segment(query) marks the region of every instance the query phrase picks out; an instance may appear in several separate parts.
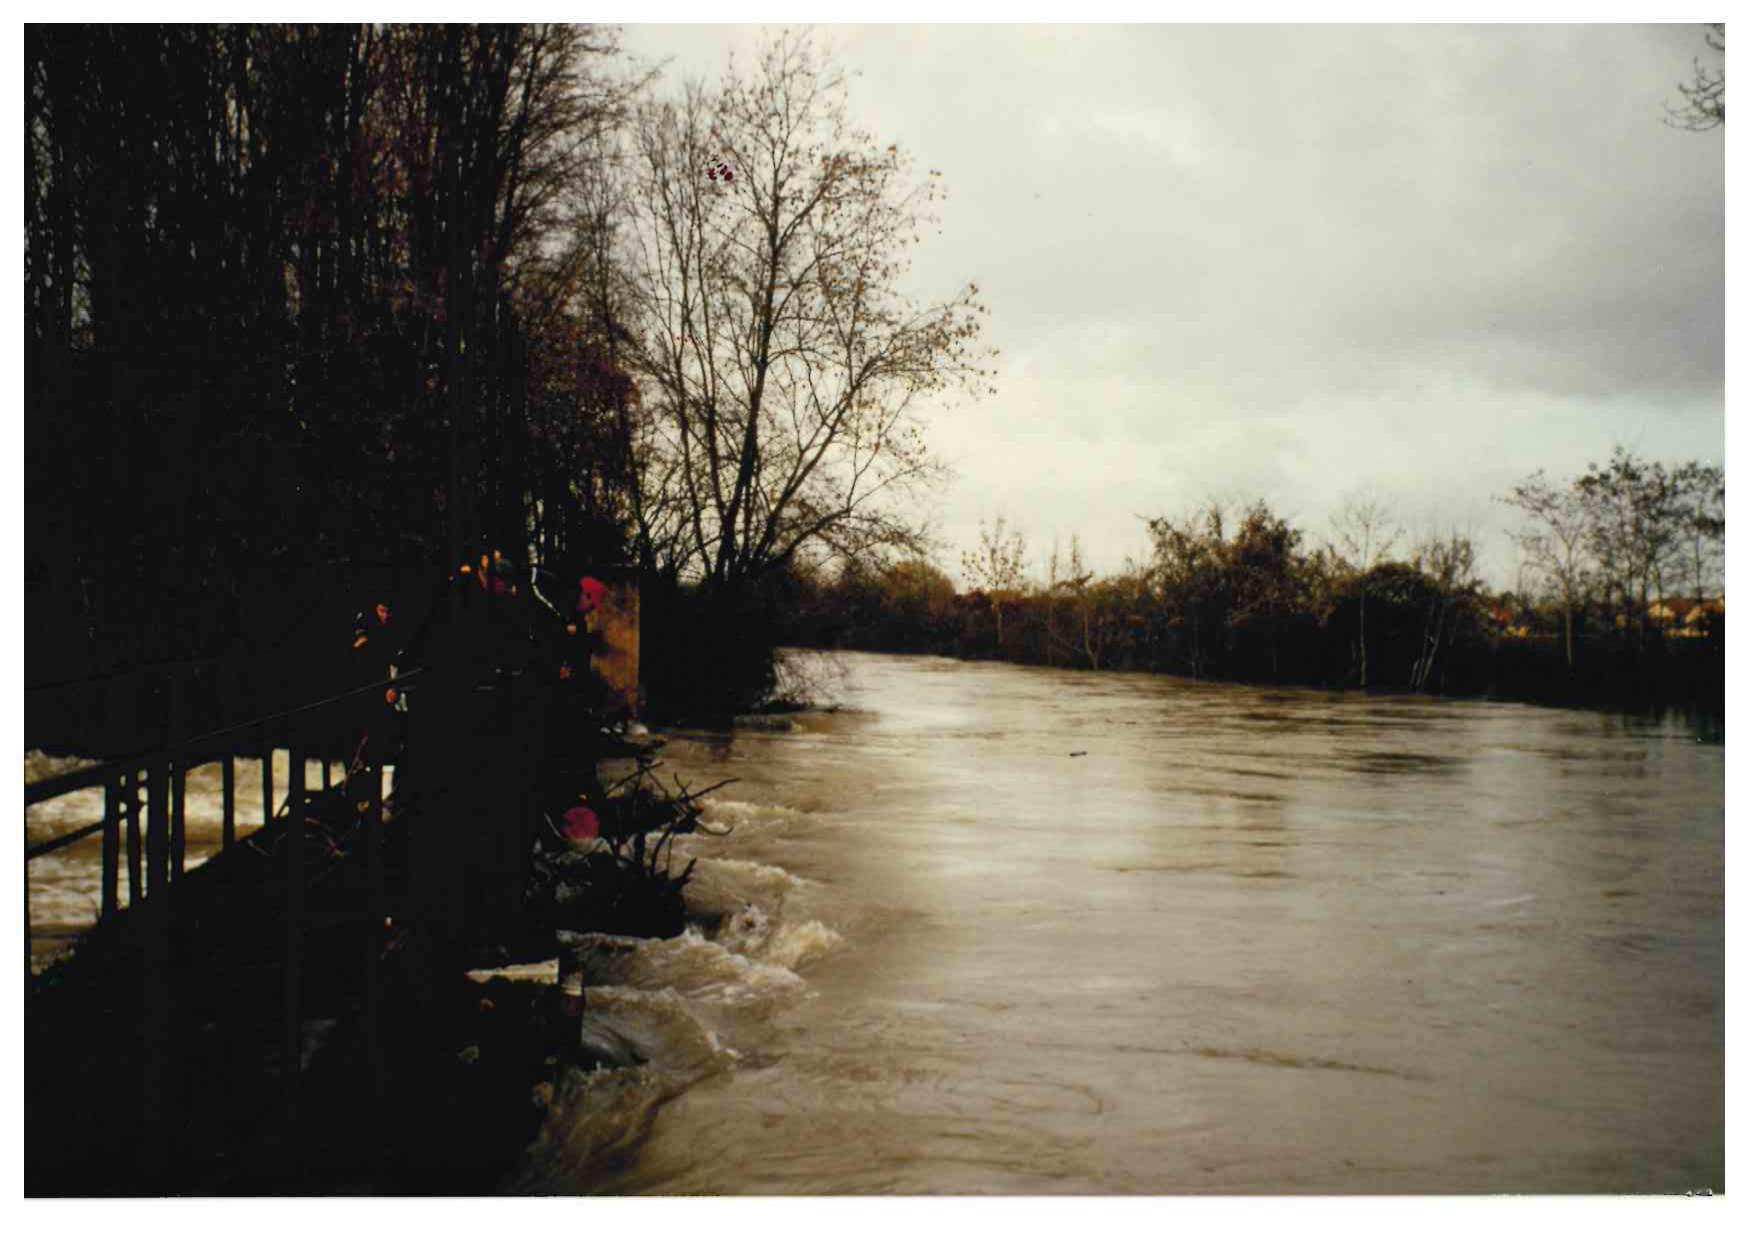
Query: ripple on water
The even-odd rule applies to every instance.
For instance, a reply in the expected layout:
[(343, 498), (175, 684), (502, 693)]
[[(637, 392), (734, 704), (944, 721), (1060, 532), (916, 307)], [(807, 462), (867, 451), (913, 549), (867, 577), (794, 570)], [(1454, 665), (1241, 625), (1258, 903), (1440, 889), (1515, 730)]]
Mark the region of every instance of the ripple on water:
[(1410, 751), (1366, 751), (1336, 757), (1337, 764), (1343, 769), (1354, 773), (1368, 775), (1415, 775), (1424, 774), (1447, 775), (1463, 771), (1469, 764), (1469, 759), (1461, 757)]
[(1193, 1048), (1193, 1053), (1205, 1059), (1242, 1061), (1260, 1066), (1346, 1072), (1393, 1077), (1408, 1080), (1429, 1080), (1425, 1075), (1381, 1066), (1361, 1064), (1336, 1059), (1313, 1056), (1305, 1056), (1254, 1047), (1240, 1048), (1202, 1046)]

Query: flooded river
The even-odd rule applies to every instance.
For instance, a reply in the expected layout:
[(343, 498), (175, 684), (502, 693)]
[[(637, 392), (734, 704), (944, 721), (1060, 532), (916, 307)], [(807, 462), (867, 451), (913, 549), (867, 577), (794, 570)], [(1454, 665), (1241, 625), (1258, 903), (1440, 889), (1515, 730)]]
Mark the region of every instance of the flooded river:
[[(1670, 1192), (1723, 1187), (1724, 750), (1688, 723), (1507, 704), (1286, 691), (917, 658), (844, 656), (834, 710), (795, 715), (792, 729), (674, 734), (662, 770), (694, 787), (737, 779), (708, 797), (706, 821), (733, 833), (682, 842), (698, 927), (666, 943), (580, 937), (590, 1022), (648, 1063), (568, 1078), (524, 1167), (505, 1188), (539, 1192), (708, 1194)], [(33, 867), (33, 909), (45, 938), (95, 908), (95, 840)], [(197, 857), (216, 836), (217, 776), (200, 775), (190, 785), (190, 851)], [(100, 808), (68, 798), (28, 815), (33, 839)], [(239, 789), (239, 805), (259, 805), (259, 781)]]
[(652, 1057), (639, 1085), (603, 1072), (547, 1136), (521, 1188), (606, 1193), (1263, 1193), (1592, 1192), (1723, 1189), (1723, 745), (1698, 742), (1691, 725), (1511, 704), (1337, 695), (887, 656), (846, 656), (839, 712), (800, 715), (793, 730), (676, 735), (667, 767), (693, 784), (739, 779), (709, 800), (729, 839), (693, 842), (696, 903), (730, 919), (722, 929), (659, 945), (594, 944), (589, 1009), (642, 1041)]

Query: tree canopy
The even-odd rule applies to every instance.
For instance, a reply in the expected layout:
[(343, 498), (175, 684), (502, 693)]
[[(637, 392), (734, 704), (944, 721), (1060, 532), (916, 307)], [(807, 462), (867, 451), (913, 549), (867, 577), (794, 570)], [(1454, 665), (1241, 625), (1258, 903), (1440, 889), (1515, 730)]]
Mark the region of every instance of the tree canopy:
[(1676, 127), (1699, 132), (1723, 126), (1725, 119), (1725, 75), (1722, 61), (1725, 51), (1725, 24), (1711, 23), (1704, 39), (1708, 48), (1717, 54), (1719, 62), (1715, 69), (1704, 64), (1699, 57), (1695, 57), (1692, 82), (1678, 83), (1677, 88), (1684, 97), (1681, 106), (1667, 108), (1667, 121)]
[(717, 86), (690, 85), (680, 99), (648, 103), (639, 111), (632, 144), (628, 248), (643, 394), (639, 551), (647, 568), (718, 584), (755, 580), (809, 547), (828, 560), (884, 548), (917, 549), (918, 530), (897, 500), (940, 474), (924, 445), (918, 414), (921, 398), (948, 389), (981, 391), (990, 376), (978, 340), (984, 311), (973, 283), (940, 302), (920, 303), (903, 292), (907, 262), (942, 192), (938, 172), (916, 179), (908, 156), (848, 122), (845, 78), (822, 60), (806, 36), (783, 35), (768, 46), (749, 75), (731, 71)]

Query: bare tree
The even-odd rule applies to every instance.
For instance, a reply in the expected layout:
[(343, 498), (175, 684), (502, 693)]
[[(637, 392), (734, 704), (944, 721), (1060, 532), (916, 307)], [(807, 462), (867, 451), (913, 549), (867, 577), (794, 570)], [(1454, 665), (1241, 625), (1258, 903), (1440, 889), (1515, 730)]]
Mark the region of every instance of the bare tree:
[[(1062, 643), (1085, 657), (1091, 670), (1099, 670), (1103, 653), (1111, 635), (1112, 621), (1111, 591), (1085, 566), (1081, 539), (1072, 534), (1066, 575), (1059, 576), (1060, 570), (1054, 548), (1052, 553), (1049, 590), (1051, 599), (1060, 591), (1072, 600), (1074, 618), (1078, 632), (1076, 643)], [(1053, 623), (1048, 637), (1056, 640)]]
[(1529, 566), (1558, 590), (1563, 619), (1565, 660), (1569, 672), (1575, 665), (1575, 616), (1584, 601), (1589, 573), (1587, 551), (1590, 541), (1591, 511), (1573, 487), (1558, 488), (1549, 482), (1544, 471), (1538, 470), (1523, 482), (1516, 485), (1502, 501), (1524, 512), (1531, 524), (1511, 533)]
[(1426, 617), (1423, 627), (1421, 652), (1411, 672), (1410, 687), (1416, 691), (1426, 691), (1448, 632), (1454, 610), (1472, 602), (1480, 595), (1481, 583), (1475, 571), (1476, 557), (1472, 536), (1453, 528), (1420, 541), (1413, 553), (1413, 564), (1424, 576), (1429, 586)]
[(1024, 535), (1019, 529), (1008, 530), (1005, 516), (997, 516), (993, 528), (980, 525), (979, 545), (975, 553), (962, 554), (962, 566), (969, 586), (987, 593), (995, 620), (998, 654), (1003, 646), (1003, 606), (1023, 589), (1026, 548)]
[(1679, 467), (1673, 472), (1658, 462), (1645, 462), (1617, 445), (1606, 466), (1593, 465), (1573, 486), (1590, 519), (1588, 539), (1609, 598), (1617, 594), (1642, 644), (1649, 630), (1651, 598), (1663, 596), (1666, 572), (1677, 566), (1676, 556), (1681, 538), (1690, 467)]
[(1681, 572), (1696, 602), (1709, 598), (1714, 573), (1721, 575), (1724, 546), (1725, 511), (1724, 506), (1725, 482), (1722, 468), (1690, 462), (1675, 469), (1673, 477), (1678, 496), (1677, 505), (1683, 540)]
[(1720, 62), (1715, 71), (1702, 64), (1697, 56), (1694, 61), (1694, 76), (1692, 84), (1680, 83), (1678, 89), (1684, 98), (1679, 108), (1666, 105), (1666, 123), (1678, 128), (1700, 132), (1723, 126), (1725, 119), (1725, 78), (1722, 60), (1725, 50), (1725, 27), (1723, 23), (1710, 23), (1705, 37), (1706, 45), (1718, 54)]
[(1044, 651), (1046, 664), (1054, 667), (1058, 651), (1072, 652), (1072, 645), (1057, 629), (1057, 614), (1064, 590), (1064, 582), (1062, 576), (1059, 538), (1054, 536), (1045, 574), (1045, 587), (1042, 593), (1042, 600), (1044, 612)]
[(765, 49), (749, 77), (730, 69), (718, 88), (689, 85), (681, 99), (644, 108), (637, 126), (632, 265), (637, 273), (644, 407), (651, 431), (643, 455), (642, 557), (649, 566), (716, 584), (754, 580), (811, 545), (829, 559), (884, 547), (919, 552), (917, 528), (894, 501), (941, 473), (924, 446), (917, 412), (921, 398), (948, 389), (982, 391), (989, 376), (978, 341), (983, 313), (975, 283), (939, 303), (918, 304), (898, 291), (910, 254), (942, 193), (938, 172), (917, 181), (897, 145), (882, 146), (846, 119), (844, 76), (822, 62), (807, 36), (781, 35)]
[(1359, 682), (1362, 689), (1367, 687), (1369, 674), (1367, 645), (1366, 608), (1370, 572), (1386, 559), (1402, 530), (1394, 522), (1389, 509), (1379, 498), (1367, 496), (1357, 496), (1348, 499), (1330, 520), (1336, 535), (1334, 549), (1356, 577), (1359, 589)]

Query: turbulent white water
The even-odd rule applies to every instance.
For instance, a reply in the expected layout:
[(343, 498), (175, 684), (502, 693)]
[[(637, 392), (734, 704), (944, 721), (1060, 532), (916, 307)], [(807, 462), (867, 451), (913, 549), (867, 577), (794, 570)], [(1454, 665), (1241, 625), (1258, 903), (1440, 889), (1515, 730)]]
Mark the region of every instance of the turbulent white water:
[(1674, 1192), (1723, 1185), (1723, 750), (1680, 724), (1516, 705), (1281, 691), (896, 657), (849, 656), (844, 711), (797, 716), (795, 730), (676, 736), (664, 756), (694, 786), (733, 776), (707, 815), (734, 835), (689, 841), (701, 862), (692, 895), (716, 928), (593, 960), (590, 1011), (608, 1020), (637, 1004), (647, 1066), (575, 1080), (521, 1186), (542, 1191), (700, 1193)]
[(689, 912), (700, 921), (674, 940), (642, 940), (598, 934), (564, 935), (565, 967), (554, 972), (579, 979), (586, 994), (585, 1044), (627, 1049), (639, 1062), (634, 1066), (565, 1072), (547, 1109), (545, 1125), (520, 1168), (505, 1182), (506, 1189), (539, 1192), (584, 1191), (603, 1168), (632, 1155), (662, 1105), (708, 1079), (756, 1065), (772, 1017), (812, 995), (798, 969), (834, 950), (842, 939), (817, 920), (794, 921), (784, 916), (785, 901), (802, 883), (778, 867), (738, 859), (697, 855), (713, 841), (694, 839), (676, 849), (680, 865), (697, 858), (688, 892)]

